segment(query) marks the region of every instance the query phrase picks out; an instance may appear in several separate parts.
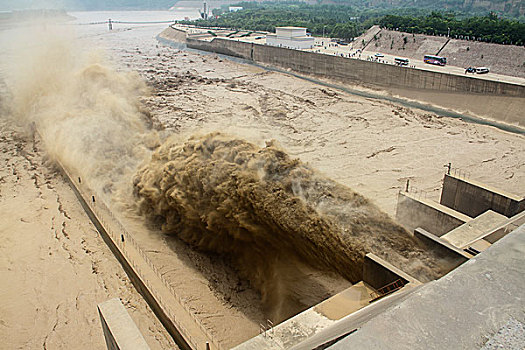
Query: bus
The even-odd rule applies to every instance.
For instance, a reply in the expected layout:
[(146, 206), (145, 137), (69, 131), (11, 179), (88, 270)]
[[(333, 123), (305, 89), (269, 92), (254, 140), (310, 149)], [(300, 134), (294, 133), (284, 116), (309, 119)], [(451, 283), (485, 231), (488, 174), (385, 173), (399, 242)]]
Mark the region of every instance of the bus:
[(424, 62), (428, 64), (432, 64), (436, 65), (445, 66), (447, 61), (445, 57), (430, 55), (425, 55), (424, 58)]
[(394, 58), (394, 61), (396, 65), (401, 66), (405, 66), (409, 64), (409, 60), (404, 58), (396, 58), (398, 57)]

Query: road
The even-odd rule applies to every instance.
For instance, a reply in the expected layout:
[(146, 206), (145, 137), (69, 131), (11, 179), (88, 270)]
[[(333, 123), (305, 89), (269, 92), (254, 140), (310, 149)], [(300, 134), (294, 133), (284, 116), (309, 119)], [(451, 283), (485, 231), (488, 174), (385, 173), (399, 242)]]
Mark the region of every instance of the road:
[[(312, 49), (306, 51), (309, 51), (347, 57), (351, 59), (373, 60), (379, 63), (390, 64), (394, 64), (394, 57), (409, 59), (409, 67), (430, 71), (434, 71), (443, 73), (459, 75), (465, 75), (465, 67), (460, 67), (448, 65), (446, 66), (437, 66), (424, 63), (422, 58), (416, 61), (416, 60), (401, 56), (395, 56), (381, 53), (384, 57), (374, 57), (380, 51), (371, 51), (367, 50), (363, 51), (357, 49), (353, 49), (351, 45), (340, 45), (330, 41), (332, 39), (326, 38), (316, 38), (316, 46)], [(491, 73), (486, 74), (468, 74), (469, 76), (474, 78), (494, 81), (510, 83), (514, 84), (525, 85), (525, 79), (517, 77)]]

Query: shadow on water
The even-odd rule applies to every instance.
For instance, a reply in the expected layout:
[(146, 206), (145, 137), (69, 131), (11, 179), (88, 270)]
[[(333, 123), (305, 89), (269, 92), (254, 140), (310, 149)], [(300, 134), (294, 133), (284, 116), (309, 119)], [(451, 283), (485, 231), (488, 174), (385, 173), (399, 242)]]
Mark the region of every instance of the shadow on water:
[(481, 125), (485, 125), (495, 127), (501, 130), (521, 135), (525, 135), (525, 129), (515, 126), (490, 120), (479, 118), (433, 106), (392, 96), (388, 96), (350, 88), (336, 84), (323, 81), (280, 68), (267, 66), (257, 63), (254, 61), (235, 57), (196, 49), (189, 48), (183, 43), (176, 43), (157, 36), (157, 40), (162, 44), (170, 47), (196, 53), (203, 55), (217, 55), (222, 58), (239, 63), (248, 64), (258, 67), (267, 71), (283, 73), (316, 84), (331, 88), (361, 97), (391, 102), (405, 107), (414, 108), (433, 113), (439, 116), (461, 119), (466, 122)]

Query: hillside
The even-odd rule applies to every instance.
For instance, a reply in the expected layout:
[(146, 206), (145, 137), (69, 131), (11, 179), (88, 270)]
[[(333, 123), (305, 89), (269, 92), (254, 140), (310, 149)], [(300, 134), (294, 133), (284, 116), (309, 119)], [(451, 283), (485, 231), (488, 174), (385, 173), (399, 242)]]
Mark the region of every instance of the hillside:
[(451, 11), (470, 12), (470, 11), (487, 13), (491, 11), (508, 15), (513, 17), (517, 17), (525, 15), (525, 3), (521, 0), (432, 0), (327, 0), (322, 3), (346, 3), (358, 6), (372, 7), (395, 8), (401, 7), (410, 8), (420, 8), (440, 10)]
[[(470, 14), (485, 14), (491, 11), (496, 12), (507, 17), (516, 17), (525, 16), (525, 2), (521, 0), (404, 0), (304, 0), (303, 2), (314, 4), (342, 4), (364, 9), (371, 9), (376, 8), (380, 9), (399, 8), (417, 8), (433, 10), (455, 11)], [(74, 10), (97, 10), (152, 9), (168, 9), (172, 7), (184, 7), (184, 1), (172, 0), (115, 0), (111, 1), (101, 0), (48, 0), (44, 2), (40, 2), (32, 0), (0, 0), (0, 11), (15, 10), (21, 9), (52, 8)], [(198, 1), (200, 7), (203, 1)]]
[(416, 60), (421, 60), (425, 54), (436, 54), (444, 46), (439, 55), (447, 57), (448, 64), (464, 68), (470, 66), (485, 66), (490, 68), (490, 72), (520, 77), (525, 77), (525, 46), (503, 45), (472, 41), (451, 39), (447, 44), (447, 37), (431, 36), (420, 34), (413, 34), (383, 29), (381, 30), (375, 26), (355, 40), (354, 48), (362, 48), (363, 39), (368, 51), (375, 51)]

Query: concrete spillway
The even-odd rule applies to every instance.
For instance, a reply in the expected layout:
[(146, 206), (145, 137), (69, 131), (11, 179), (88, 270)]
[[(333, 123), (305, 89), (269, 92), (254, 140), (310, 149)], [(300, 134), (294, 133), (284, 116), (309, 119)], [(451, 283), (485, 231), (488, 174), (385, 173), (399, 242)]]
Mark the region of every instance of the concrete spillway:
[(209, 332), (190, 312), (177, 295), (176, 291), (172, 288), (131, 235), (124, 227), (94, 191), (85, 184), (77, 174), (72, 174), (61, 164), (59, 160), (55, 160), (59, 168), (75, 193), (89, 217), (101, 235), (123, 267), (137, 289), (143, 296), (164, 326), (182, 349), (221, 349), (220, 344), (213, 339)]

